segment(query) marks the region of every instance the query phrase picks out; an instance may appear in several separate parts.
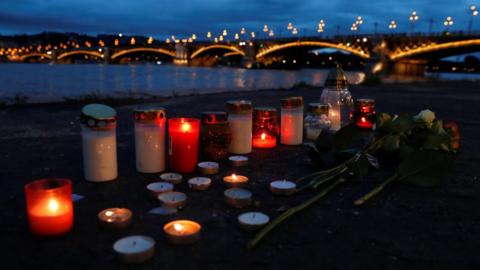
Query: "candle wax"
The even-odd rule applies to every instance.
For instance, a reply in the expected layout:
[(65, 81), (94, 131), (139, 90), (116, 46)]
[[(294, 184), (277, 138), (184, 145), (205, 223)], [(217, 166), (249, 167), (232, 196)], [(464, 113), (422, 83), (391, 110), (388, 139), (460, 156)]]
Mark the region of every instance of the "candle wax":
[(72, 203), (58, 200), (54, 198), (50, 198), (32, 207), (28, 213), (30, 228), (33, 233), (39, 235), (56, 235), (64, 233), (70, 230), (73, 225), (73, 210)]
[(196, 167), (198, 159), (198, 155), (200, 123), (199, 119), (189, 118), (173, 118), (169, 120), (169, 161), (170, 169), (182, 173), (190, 173), (194, 171)]
[(252, 142), (254, 148), (271, 148), (276, 146), (276, 137), (274, 136), (269, 135), (265, 133), (262, 133), (262, 134), (258, 136), (254, 136)]

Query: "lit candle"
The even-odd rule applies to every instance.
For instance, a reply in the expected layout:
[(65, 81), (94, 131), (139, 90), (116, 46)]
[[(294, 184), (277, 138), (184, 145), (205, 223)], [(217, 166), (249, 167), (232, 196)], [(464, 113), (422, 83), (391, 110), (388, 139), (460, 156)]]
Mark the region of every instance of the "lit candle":
[(225, 176), (223, 179), (224, 183), (225, 186), (230, 188), (233, 187), (243, 187), (247, 186), (248, 182), (248, 177), (241, 175), (240, 175), (233, 174), (229, 176)]
[(136, 109), (133, 113), (135, 124), (134, 123), (135, 137), (136, 167), (138, 172), (147, 173), (157, 173), (165, 170), (165, 141), (166, 119), (166, 113), (164, 108), (149, 108), (147, 109)]
[(242, 214), (238, 216), (238, 221), (240, 226), (244, 229), (248, 231), (252, 231), (257, 230), (267, 224), (270, 220), (269, 216), (260, 212), (248, 212)]
[(278, 180), (270, 183), (270, 188), (271, 192), (277, 195), (289, 195), (293, 194), (296, 190), (296, 183), (292, 182), (293, 181), (282, 180)]
[(196, 242), (200, 239), (200, 235), (201, 227), (199, 223), (189, 220), (176, 220), (166, 224), (163, 229), (165, 233), (167, 239), (171, 244), (180, 245), (185, 245), (192, 244)]
[(224, 195), (225, 203), (233, 207), (238, 208), (242, 208), (250, 205), (252, 200), (252, 193), (248, 190), (240, 188), (231, 188), (224, 191)]
[(149, 260), (154, 256), (155, 250), (155, 242), (153, 238), (146, 236), (136, 235), (122, 238), (116, 241), (113, 246), (114, 251), (116, 252), (120, 261), (127, 264), (137, 264), (145, 262)]
[(157, 199), (159, 194), (166, 192), (172, 191), (174, 187), (172, 183), (166, 182), (155, 182), (147, 185), (147, 188), (153, 198)]
[(191, 189), (198, 190), (205, 190), (209, 188), (212, 182), (210, 178), (206, 177), (195, 177), (188, 180), (188, 185)]
[(267, 107), (260, 107), (255, 109), (253, 115), (253, 122), (252, 141), (253, 147), (258, 148), (271, 148), (276, 146), (276, 137), (278, 132), (277, 117), (277, 112), (275, 108)]
[(187, 199), (187, 197), (185, 193), (179, 192), (169, 191), (171, 192), (166, 192), (159, 195), (158, 194), (158, 198), (162, 203), (162, 204), (168, 207), (175, 208), (182, 208), (186, 205)]
[(303, 140), (303, 97), (291, 97), (289, 98), (281, 99), (281, 134), (280, 132), (281, 143), (285, 145), (297, 145), (302, 144)]
[(181, 174), (175, 173), (164, 173), (160, 175), (160, 179), (163, 181), (168, 182), (173, 184), (177, 184), (181, 183), (183, 178)]
[(251, 101), (241, 100), (236, 100), (232, 101), (228, 101), (226, 106), (228, 113), (228, 120), (230, 124), (230, 128), (232, 132), (231, 142), (229, 148), (229, 153), (240, 154), (247, 154), (251, 152), (252, 148), (252, 105)]
[(240, 167), (248, 165), (248, 157), (244, 156), (231, 156), (227, 159), (229, 160), (229, 164), (233, 167)]
[(198, 158), (199, 136), (200, 123), (199, 119), (191, 118), (173, 118), (168, 120), (169, 126), (169, 164), (171, 170), (183, 173), (190, 173), (194, 171), (197, 164)]
[(206, 162), (202, 162), (198, 163), (197, 167), (199, 172), (204, 175), (210, 175), (217, 174), (219, 170), (219, 165), (217, 162), (213, 162), (210, 161)]
[(357, 127), (364, 129), (372, 129), (374, 124), (375, 124), (376, 118), (375, 105), (375, 101), (372, 99), (357, 99), (355, 109), (353, 113), (352, 114), (352, 119), (355, 123)]
[(329, 110), (329, 116), (331, 123), (331, 130), (335, 131), (339, 130), (342, 126), (341, 119), (341, 114), (339, 109), (338, 106), (331, 106)]
[(64, 234), (71, 230), (73, 226), (73, 213), (72, 190), (71, 181), (66, 179), (40, 179), (25, 185), (26, 204), (30, 230), (34, 234), (40, 236), (52, 236)]
[(97, 216), (100, 226), (106, 229), (123, 229), (129, 226), (131, 222), (132, 217), (132, 213), (129, 209), (125, 208), (110, 208), (101, 211)]

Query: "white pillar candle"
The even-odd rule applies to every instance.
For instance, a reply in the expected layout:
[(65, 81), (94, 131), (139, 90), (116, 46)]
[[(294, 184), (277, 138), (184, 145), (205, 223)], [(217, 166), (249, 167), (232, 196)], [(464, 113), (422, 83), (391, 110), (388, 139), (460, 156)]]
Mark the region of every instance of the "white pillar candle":
[(282, 99), (281, 102), (282, 106), (281, 113), (281, 131), (280, 135), (281, 139), (281, 144), (288, 145), (297, 145), (302, 144), (303, 140), (303, 97), (292, 97), (290, 98)]
[(154, 109), (136, 109), (134, 112), (135, 126), (134, 124), (135, 134), (136, 166), (138, 172), (147, 173), (157, 173), (165, 170), (165, 138), (166, 116), (164, 108), (156, 108)]
[(232, 137), (231, 142), (229, 148), (229, 153), (240, 154), (249, 154), (252, 150), (252, 105), (250, 101), (240, 100), (236, 101), (231, 101), (227, 102), (227, 110), (229, 114), (228, 119), (232, 133)]
[(117, 168), (116, 125), (116, 111), (107, 106), (99, 104), (91, 104), (82, 108), (81, 120), (82, 136), (82, 146), (83, 158), (84, 176), (86, 180), (96, 182), (110, 181), (116, 179), (118, 175)]
[(114, 251), (118, 254), (118, 257), (121, 262), (129, 264), (135, 264), (142, 263), (152, 258), (155, 252), (155, 242), (153, 238), (146, 236), (136, 235), (122, 238), (115, 242), (113, 246)]

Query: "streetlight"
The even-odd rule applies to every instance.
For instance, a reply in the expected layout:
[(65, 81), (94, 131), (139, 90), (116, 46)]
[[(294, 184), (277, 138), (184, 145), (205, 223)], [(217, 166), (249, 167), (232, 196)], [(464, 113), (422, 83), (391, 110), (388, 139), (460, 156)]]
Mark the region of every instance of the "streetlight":
[(289, 30), (289, 31), (293, 30), (293, 25), (290, 21), (287, 26), (287, 30)]
[(324, 31), (325, 23), (323, 19), (321, 19), (318, 25), (318, 27), (317, 32), (319, 33), (323, 33)]
[(470, 17), (468, 25), (468, 33), (470, 33), (472, 32), (473, 18), (479, 14), (479, 11), (478, 11), (476, 6), (475, 5), (471, 5), (469, 9)]
[(210, 31), (208, 32), (207, 33), (207, 37), (209, 40), (212, 36)]
[(354, 22), (358, 25), (359, 25), (363, 24), (363, 20), (361, 16), (358, 16), (356, 22)]
[(414, 11), (416, 10), (412, 11), (411, 16), (410, 14), (409, 21), (411, 22), (412, 28), (412, 33), (414, 33), (414, 31), (415, 23), (419, 20), (419, 16), (418, 16), (416, 11)]
[(447, 32), (449, 31), (449, 27), (453, 25), (454, 22), (451, 16), (449, 16), (445, 19), (444, 24), (445, 28), (446, 27)]
[(255, 38), (255, 32), (251, 32), (250, 35), (251, 33), (251, 37), (252, 39)]
[(219, 40), (219, 41), (223, 41), (224, 40), (223, 35), (220, 35)]
[(235, 33), (234, 38), (236, 40), (240, 39), (239, 38), (239, 34), (237, 33)]
[(388, 28), (392, 30), (393, 31), (395, 31), (396, 27), (397, 29), (397, 25), (396, 21), (392, 20), (389, 25)]
[(269, 26), (265, 24), (263, 27), (263, 32), (267, 33), (269, 31), (268, 27)]
[(227, 31), (228, 30), (224, 29), (222, 34), (223, 36), (227, 36)]
[(274, 31), (272, 30), (270, 30), (268, 35), (271, 37), (274, 37)]
[(240, 33), (242, 35), (244, 35), (246, 33), (246, 29), (243, 27), (242, 26)]
[(298, 33), (298, 32), (297, 28), (294, 27), (292, 31), (293, 36), (294, 35), (297, 35)]
[(358, 27), (356, 23), (353, 23), (351, 27), (350, 28), (351, 31), (354, 32), (358, 31)]

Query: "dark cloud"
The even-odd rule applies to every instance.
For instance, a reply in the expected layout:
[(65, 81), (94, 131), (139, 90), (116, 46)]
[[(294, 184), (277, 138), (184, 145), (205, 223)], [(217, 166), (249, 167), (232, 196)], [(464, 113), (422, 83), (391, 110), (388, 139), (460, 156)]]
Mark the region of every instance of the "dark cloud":
[[(338, 24), (342, 33), (347, 33), (352, 22), (360, 15), (364, 18), (364, 23), (360, 28), (360, 32), (372, 32), (376, 21), (379, 31), (386, 31), (389, 20), (396, 20), (398, 24), (398, 31), (409, 31), (408, 15), (413, 9), (417, 10), (420, 17), (416, 29), (427, 31), (429, 19), (434, 19), (434, 31), (443, 29), (442, 21), (448, 16), (453, 16), (455, 23), (451, 30), (465, 30), (469, 19), (468, 10), (469, 5), (476, 4), (466, 0), (379, 0), (358, 1), (348, 0), (245, 0), (241, 1), (227, 0), (113, 0), (107, 1), (87, 0), (0, 0), (0, 34), (35, 33), (43, 31), (72, 31), (92, 34), (101, 33), (116, 33), (120, 32), (164, 37), (173, 34), (179, 35), (202, 34), (208, 31), (218, 33), (224, 28), (228, 28), (231, 32), (238, 31), (242, 27), (246, 27), (250, 31), (260, 31), (263, 24), (268, 24), (277, 33), (286, 33), (286, 22), (292, 22), (299, 28), (305, 28), (308, 33), (313, 33), (320, 18), (326, 20), (326, 33), (334, 34)], [(474, 24), (475, 29), (480, 29), (480, 16)]]

